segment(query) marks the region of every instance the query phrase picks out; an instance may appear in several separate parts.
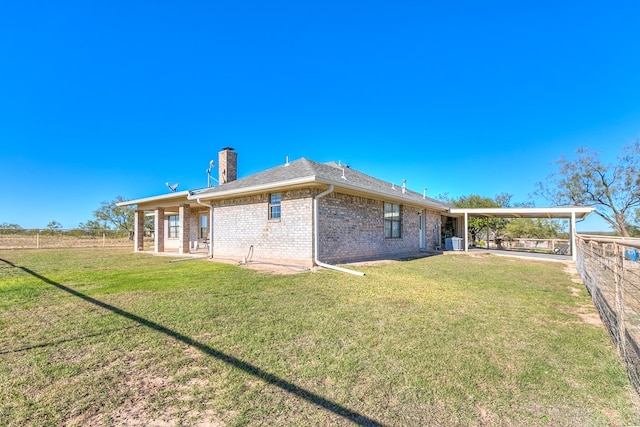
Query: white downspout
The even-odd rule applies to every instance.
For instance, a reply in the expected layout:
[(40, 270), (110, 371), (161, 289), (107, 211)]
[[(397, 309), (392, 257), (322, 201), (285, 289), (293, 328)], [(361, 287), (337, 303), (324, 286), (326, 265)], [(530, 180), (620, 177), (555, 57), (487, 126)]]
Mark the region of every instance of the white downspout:
[(332, 183), (327, 190), (321, 193), (314, 197), (313, 205), (314, 213), (313, 211), (314, 219), (314, 232), (313, 236), (314, 240), (314, 260), (315, 264), (322, 267), (360, 276), (365, 276), (365, 273), (360, 272), (328, 264), (321, 262), (318, 258), (319, 249), (318, 222), (318, 199), (319, 199), (333, 192), (334, 190), (334, 186)]

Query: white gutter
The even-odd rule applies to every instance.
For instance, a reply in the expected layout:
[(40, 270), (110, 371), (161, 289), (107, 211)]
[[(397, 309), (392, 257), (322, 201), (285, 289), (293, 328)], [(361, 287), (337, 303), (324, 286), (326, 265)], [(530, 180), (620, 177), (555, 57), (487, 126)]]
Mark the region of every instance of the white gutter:
[(166, 201), (172, 199), (178, 200), (181, 198), (189, 195), (191, 191), (185, 190), (180, 192), (179, 192), (160, 195), (126, 201), (116, 203), (116, 206), (128, 206), (136, 204), (142, 204), (146, 203), (162, 201)]
[(314, 261), (317, 265), (322, 267), (360, 276), (365, 276), (365, 273), (360, 272), (328, 264), (321, 262), (318, 258), (319, 245), (318, 226), (318, 199), (319, 199), (333, 192), (334, 190), (334, 185), (330, 184), (329, 188), (325, 191), (321, 193), (314, 197), (313, 205), (314, 211)]
[(450, 206), (441, 203), (431, 198), (425, 199), (420, 195), (415, 194), (412, 198), (408, 193), (402, 193), (402, 187), (396, 187), (399, 194), (395, 195), (384, 192), (379, 192), (357, 186), (352, 184), (347, 181), (340, 181), (338, 182), (321, 178), (317, 178), (315, 182), (329, 185), (334, 184), (340, 188), (343, 189), (351, 190), (360, 194), (365, 194), (371, 196), (376, 199), (383, 199), (387, 201), (396, 201), (401, 204), (410, 204), (424, 208), (428, 208), (434, 210), (440, 210), (445, 213), (449, 211)]
[(384, 198), (385, 200), (394, 201), (405, 204), (410, 204), (435, 210), (440, 210), (444, 212), (448, 212), (449, 206), (441, 203), (433, 199), (425, 199), (421, 196), (417, 198), (408, 197), (407, 193), (402, 193), (400, 187), (398, 187), (399, 194), (395, 196), (384, 192), (378, 192), (353, 185), (345, 181), (341, 181), (337, 182), (329, 179), (319, 178), (315, 175), (307, 176), (288, 180), (226, 190), (220, 190), (213, 193), (201, 192), (202, 193), (190, 192), (187, 196), (188, 201), (197, 199), (208, 200), (251, 193), (258, 193), (290, 186), (297, 186), (309, 184), (319, 184), (334, 185), (339, 188), (346, 189), (378, 198)]
[(254, 185), (249, 187), (244, 187), (227, 190), (222, 190), (211, 193), (204, 192), (200, 193), (190, 192), (187, 197), (188, 200), (193, 200), (197, 198), (204, 199), (220, 198), (226, 196), (250, 193), (255, 192), (263, 192), (267, 190), (289, 186), (294, 186), (316, 182), (315, 176), (307, 176), (304, 177), (282, 181), (273, 182), (265, 184)]

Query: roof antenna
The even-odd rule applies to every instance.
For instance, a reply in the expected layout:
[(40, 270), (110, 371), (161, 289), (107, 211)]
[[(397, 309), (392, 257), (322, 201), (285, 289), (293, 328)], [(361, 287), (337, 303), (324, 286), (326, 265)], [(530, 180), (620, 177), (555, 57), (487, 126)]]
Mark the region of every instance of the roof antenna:
[(403, 195), (405, 192), (406, 194), (406, 179), (403, 179), (402, 190)]
[(286, 161), (284, 166), (289, 166), (289, 156), (286, 156)]
[(168, 182), (166, 182), (165, 185), (173, 192), (175, 192), (177, 189), (179, 185), (178, 183), (172, 184), (171, 184)]
[(208, 183), (207, 187), (212, 187), (211, 180), (216, 180), (214, 181), (218, 182), (218, 180), (212, 177), (211, 174), (213, 167), (214, 169), (215, 163), (212, 159), (209, 163), (209, 167), (206, 171), (208, 179)]

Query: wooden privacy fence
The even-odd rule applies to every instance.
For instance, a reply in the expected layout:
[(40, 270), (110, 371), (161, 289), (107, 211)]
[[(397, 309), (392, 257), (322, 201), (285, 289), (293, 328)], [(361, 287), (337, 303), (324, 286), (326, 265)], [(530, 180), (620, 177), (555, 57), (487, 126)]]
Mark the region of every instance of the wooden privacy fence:
[(640, 248), (640, 239), (627, 239), (598, 236), (578, 235), (576, 240), (577, 256), (577, 269), (597, 308), (601, 318), (626, 365), (628, 375), (636, 390), (640, 393), (640, 266), (639, 258)]
[(124, 230), (102, 230), (80, 229), (24, 229), (0, 228), (0, 249), (32, 249), (55, 248), (80, 247), (102, 247), (129, 246), (134, 247), (128, 231)]

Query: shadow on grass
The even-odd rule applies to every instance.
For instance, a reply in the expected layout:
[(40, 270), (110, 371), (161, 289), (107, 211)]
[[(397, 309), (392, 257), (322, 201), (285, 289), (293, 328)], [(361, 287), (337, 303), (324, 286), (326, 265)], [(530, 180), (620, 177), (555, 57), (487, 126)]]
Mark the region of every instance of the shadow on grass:
[(10, 350), (0, 351), (0, 355), (5, 354), (13, 353), (17, 353), (45, 347), (54, 346), (61, 344), (70, 342), (79, 341), (85, 339), (109, 334), (126, 330), (141, 326), (140, 324), (135, 326), (131, 326), (110, 330), (103, 331), (98, 333), (88, 334), (77, 337), (60, 340), (37, 344), (31, 346)]
[[(382, 426), (382, 424), (364, 415), (360, 414), (341, 405), (283, 379), (247, 362), (203, 344), (187, 336), (156, 323), (86, 295), (43, 276), (23, 266), (18, 266), (7, 260), (0, 258), (2, 262), (19, 269), (48, 284), (88, 302), (117, 314), (149, 328), (167, 335), (225, 363), (235, 367), (266, 382), (303, 399), (317, 406), (344, 418), (358, 425), (367, 426)], [(46, 344), (42, 344), (34, 347), (42, 347)]]

